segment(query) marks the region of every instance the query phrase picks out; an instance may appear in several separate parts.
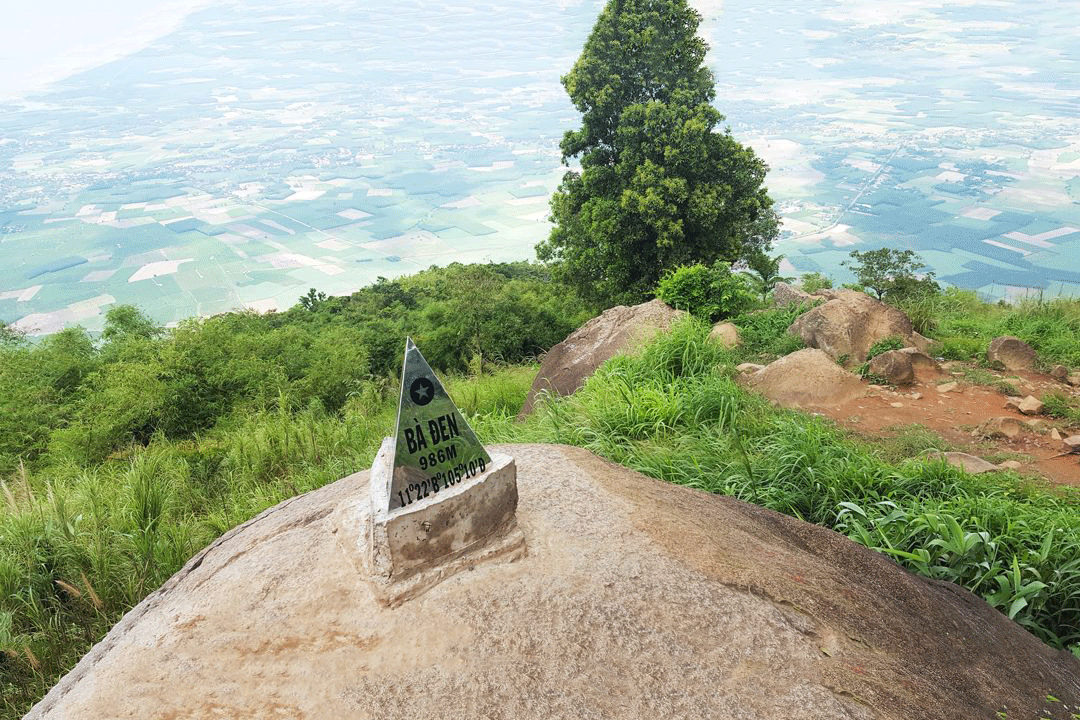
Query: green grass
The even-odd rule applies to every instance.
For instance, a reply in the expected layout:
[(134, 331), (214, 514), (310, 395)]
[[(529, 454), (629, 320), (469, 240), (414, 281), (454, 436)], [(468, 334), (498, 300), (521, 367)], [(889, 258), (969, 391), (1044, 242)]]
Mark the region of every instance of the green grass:
[(972, 384), (980, 385), (991, 388), (1006, 396), (1015, 397), (1021, 394), (1019, 389), (1007, 380), (1001, 378), (989, 371), (981, 367), (973, 366), (963, 366), (961, 370), (961, 374), (962, 379)]
[[(179, 569), (189, 558), (220, 535), (276, 503), (369, 467), (383, 437), (392, 433), (398, 389), (394, 381), (370, 381), (352, 392), (342, 413), (328, 413), (316, 402), (296, 410), (290, 398), (280, 398), (270, 410), (232, 414), (203, 434), (180, 442), (155, 435), (145, 447), (136, 445), (93, 467), (62, 463), (35, 470), (23, 468), (0, 485), (0, 718), (19, 718), (127, 611)], [(475, 418), (499, 418), (510, 427), (537, 369), (535, 365), (495, 367), (485, 376), (451, 376), (445, 379), (449, 391), (467, 414)]]
[[(4, 459), (0, 492), (0, 719), (19, 718), (129, 609), (217, 536), (275, 503), (369, 466), (381, 438), (393, 430), (397, 383), (373, 373), (357, 378), (350, 334), (321, 316), (298, 313), (303, 327), (287, 325), (238, 346), (236, 328), (269, 321), (237, 315), (175, 333), (159, 359), (152, 341), (132, 340), (98, 349), (78, 333), (56, 336), (36, 349), (7, 350), (9, 386), (23, 393), (0, 398), (8, 427), (20, 432), (0, 438)], [(871, 445), (821, 419), (775, 408), (733, 382), (735, 364), (770, 359), (802, 347), (787, 330), (800, 308), (762, 310), (735, 318), (745, 344), (731, 352), (706, 340), (709, 327), (690, 321), (679, 324), (634, 356), (607, 362), (574, 397), (547, 400), (525, 423), (514, 422), (536, 365), (498, 366), (482, 376), (451, 376), (446, 384), (484, 441), (572, 443), (657, 478), (739, 498), (835, 529), (922, 574), (963, 584), (1052, 645), (1080, 649), (1080, 496), (1033, 486), (1014, 473), (973, 476), (925, 457), (926, 451), (948, 449), (926, 428), (908, 427), (895, 438)], [(982, 305), (970, 294), (952, 291), (927, 299), (925, 330), (933, 333), (941, 353), (978, 359), (994, 335), (1015, 334), (1036, 346), (1044, 362), (1080, 366), (1080, 302), (1058, 301), (1011, 308)], [(1077, 408), (1067, 395), (1044, 398), (1050, 413), (1077, 422)], [(371, 354), (396, 355), (398, 343), (371, 344), (396, 332), (390, 327), (369, 338)], [(190, 431), (169, 431), (170, 424), (191, 415)], [(458, 348), (456, 338), (431, 335), (428, 342)], [(392, 295), (403, 288), (379, 286), (369, 292)]]
[(1062, 392), (1053, 392), (1045, 395), (1041, 398), (1044, 405), (1044, 411), (1047, 415), (1063, 419), (1071, 426), (1080, 426), (1080, 403), (1074, 398)]
[(996, 336), (1013, 335), (1027, 342), (1038, 352), (1041, 362), (1048, 366), (1059, 363), (1075, 368), (1080, 367), (1080, 300), (1059, 298), (1049, 301), (1026, 301), (1014, 306), (981, 303), (973, 292), (950, 289), (941, 294), (918, 299), (918, 307), (901, 307), (912, 314), (913, 323), (920, 314), (933, 318), (924, 332), (938, 341), (938, 352), (947, 359), (985, 361), (985, 353), (990, 341)]
[(392, 424), (392, 400), (380, 395), (372, 405), (358, 397), (341, 418), (312, 407), (296, 413), (280, 411), (252, 414), (190, 441), (174, 442), (159, 438), (92, 468), (63, 464), (32, 472), (25, 470), (4, 483), (0, 531), (0, 717), (19, 717), (125, 612), (182, 566), (187, 559), (222, 533), (273, 504), (370, 465), (378, 442)]
[(1080, 646), (1080, 495), (1070, 491), (1054, 492), (1029, 484), (1017, 475), (970, 476), (943, 462), (919, 457), (926, 449), (940, 449), (940, 440), (924, 429), (912, 429), (884, 449), (853, 439), (825, 420), (775, 408), (740, 389), (731, 378), (732, 354), (706, 341), (707, 327), (685, 322), (647, 347), (639, 357), (614, 359), (599, 370), (574, 397), (549, 401), (522, 427), (489, 417), (480, 420), (481, 436), (510, 441), (519, 439), (576, 444), (651, 476), (711, 492), (727, 494), (840, 531), (857, 542), (880, 551), (917, 573), (962, 584), (1053, 646)]

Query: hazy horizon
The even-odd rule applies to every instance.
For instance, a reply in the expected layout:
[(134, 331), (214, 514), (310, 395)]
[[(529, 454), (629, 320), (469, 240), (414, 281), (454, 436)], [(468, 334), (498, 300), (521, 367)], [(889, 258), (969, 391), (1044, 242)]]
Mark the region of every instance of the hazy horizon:
[(44, 91), (51, 85), (77, 73), (105, 64), (136, 52), (149, 43), (172, 32), (190, 13), (209, 4), (211, 0), (100, 0), (92, 5), (76, 0), (40, 0), (4, 10), (5, 30), (4, 41), (0, 46), (0, 100), (11, 100)]
[[(5, 53), (26, 52), (25, 62), (0, 62), (2, 88), (33, 87), (29, 101), (6, 102), (0, 129), (0, 320), (40, 333), (77, 323), (98, 329), (109, 305), (135, 303), (162, 323), (244, 307), (262, 311), (289, 306), (311, 286), (335, 295), (436, 264), (527, 259), (549, 230), (547, 200), (562, 174), (558, 139), (581, 120), (559, 83), (577, 56), (604, 0), (552, 0), (532, 6), (492, 0), (449, 5), (429, 0), (279, 0), (275, 3), (109, 0), (87, 12), (67, 0), (48, 0), (20, 13)], [(785, 0), (694, 0), (712, 49), (705, 60), (716, 76), (717, 104), (737, 140), (752, 147), (771, 167), (766, 183), (784, 222), (775, 252), (786, 254), (785, 275), (822, 271), (843, 282), (851, 275), (841, 264), (852, 249), (903, 247), (918, 252), (941, 280), (995, 298), (1042, 294), (1080, 295), (1080, 107), (1074, 90), (1080, 77), (1080, 35), (1066, 0), (1035, 4), (915, 0), (900, 6), (881, 0), (810, 0), (795, 7)]]

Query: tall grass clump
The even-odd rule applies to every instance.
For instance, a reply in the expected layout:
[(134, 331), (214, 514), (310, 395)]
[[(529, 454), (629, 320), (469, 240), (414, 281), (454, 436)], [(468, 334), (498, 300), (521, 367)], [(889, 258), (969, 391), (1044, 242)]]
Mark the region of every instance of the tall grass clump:
[(1037, 350), (1044, 361), (1060, 363), (1074, 367), (1080, 366), (1080, 300), (1059, 298), (1049, 301), (1027, 301), (1022, 303), (1004, 318), (1002, 325), (1005, 329), (1029, 343)]
[(156, 436), (145, 446), (135, 446), (105, 463), (84, 466), (62, 459), (49, 466), (19, 472), (2, 481), (0, 524), (0, 718), (18, 718), (128, 610), (180, 568), (196, 552), (225, 531), (275, 503), (368, 466), (382, 437), (392, 427), (392, 402), (386, 396), (358, 399), (341, 414), (328, 413), (316, 402), (294, 413), (282, 407), (231, 418), (215, 429), (180, 442)]
[[(393, 432), (399, 382), (389, 378), (368, 380), (353, 387), (340, 411), (330, 412), (318, 398), (300, 398), (283, 394), (265, 405), (229, 415), (208, 430), (177, 441), (156, 433), (145, 445), (133, 444), (104, 462), (85, 465), (65, 456), (44, 467), (20, 469), (0, 482), (0, 718), (19, 718), (129, 609), (169, 578), (195, 553), (228, 530), (274, 504), (370, 466), (383, 437)], [(488, 430), (499, 427), (508, 437), (536, 369), (531, 365), (495, 367), (481, 376), (448, 376), (446, 386), (487, 442), (500, 439)]]
[[(1080, 496), (1074, 492), (1053, 492), (1024, 484), (1016, 475), (970, 476), (944, 462), (903, 458), (896, 448), (884, 454), (852, 438), (826, 420), (776, 408), (740, 388), (730, 377), (734, 354), (707, 341), (708, 325), (687, 320), (653, 341), (637, 355), (610, 360), (574, 396), (548, 401), (520, 430), (531, 438), (579, 445), (648, 475), (708, 491), (729, 495), (837, 530), (925, 576), (953, 581), (974, 592), (1049, 643), (1059, 647), (1080, 646)], [(923, 433), (903, 441), (919, 448), (937, 446), (940, 441)]]
[(786, 332), (798, 317), (811, 308), (806, 305), (793, 305), (782, 307), (770, 308), (737, 316), (730, 321), (739, 328), (741, 345), (735, 351), (738, 361), (769, 361), (803, 348), (802, 340), (796, 335)]
[(941, 294), (920, 300), (932, 306), (934, 325), (927, 333), (939, 343), (940, 353), (948, 359), (963, 360), (984, 360), (988, 344), (996, 336), (1013, 335), (1030, 344), (1038, 353), (1041, 360), (1048, 364), (1060, 363), (1073, 367), (1080, 367), (1080, 300), (1061, 298), (1050, 300), (1025, 300), (1013, 306), (982, 303), (973, 292), (950, 288)]

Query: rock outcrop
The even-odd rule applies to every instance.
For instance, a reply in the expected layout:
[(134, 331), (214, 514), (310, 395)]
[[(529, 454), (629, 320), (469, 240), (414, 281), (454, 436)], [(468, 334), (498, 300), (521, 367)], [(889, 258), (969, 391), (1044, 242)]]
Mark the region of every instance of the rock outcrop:
[(891, 384), (900, 386), (912, 384), (916, 379), (912, 362), (910, 356), (897, 350), (893, 350), (879, 354), (870, 360), (868, 369), (871, 374), (885, 380)]
[(884, 379), (891, 384), (900, 386), (912, 384), (916, 382), (926, 382), (940, 375), (940, 367), (936, 361), (914, 347), (882, 352), (870, 360), (868, 369), (871, 374)]
[(637, 306), (617, 306), (590, 320), (549, 351), (545, 356), (539, 372), (530, 389), (520, 415), (525, 416), (532, 412), (539, 393), (546, 391), (556, 395), (568, 395), (576, 392), (597, 368), (616, 354), (636, 348), (652, 339), (656, 334), (669, 328), (672, 322), (686, 313), (671, 308), (657, 299)]
[(1044, 409), (1044, 403), (1034, 396), (1028, 395), (1019, 403), (1017, 408), (1020, 413), (1027, 415), (1037, 415), (1042, 413)]
[(1000, 416), (990, 418), (982, 423), (973, 432), (973, 436), (990, 439), (1001, 438), (1011, 439), (1016, 437), (1026, 430), (1026, 425), (1019, 419), (1009, 416)]
[(1000, 470), (1002, 468), (976, 456), (967, 453), (959, 452), (939, 452), (930, 454), (931, 458), (941, 459), (949, 464), (959, 468), (970, 474), (978, 474)]
[(992, 340), (987, 351), (987, 360), (992, 367), (1013, 371), (1022, 370), (1034, 370), (1037, 362), (1037, 354), (1027, 343), (1018, 338), (1011, 336), (1001, 336)]
[(777, 282), (774, 286), (772, 292), (772, 301), (775, 306), (780, 307), (785, 307), (790, 305), (799, 304), (809, 305), (815, 302), (820, 302), (821, 298), (816, 297), (797, 288), (785, 282)]
[(719, 342), (724, 348), (733, 348), (739, 346), (740, 342), (740, 336), (738, 328), (731, 323), (726, 322), (722, 322), (714, 325), (709, 335), (709, 340)]
[(866, 387), (859, 377), (845, 370), (821, 350), (807, 348), (780, 358), (747, 378), (747, 383), (751, 388), (783, 406), (807, 409), (818, 409), (840, 404), (865, 395)]
[(797, 334), (807, 347), (820, 349), (834, 359), (848, 358), (851, 362), (864, 362), (870, 348), (874, 343), (889, 337), (899, 337), (905, 345), (925, 350), (927, 340), (914, 331), (909, 318), (901, 311), (886, 305), (864, 293), (848, 290), (830, 292), (833, 298), (802, 315), (791, 325), (788, 331)]
[(1080, 705), (1080, 660), (1050, 648), (965, 589), (911, 575), (886, 558), (831, 531), (730, 498), (651, 480), (578, 449), (555, 446), (505, 446), (494, 449), (516, 457), (520, 497), (517, 516), (529, 549), (523, 560), (479, 564), (393, 609), (380, 604), (354, 563), (359, 530), (342, 521), (336, 509), (367, 494), (366, 471), (285, 502), (231, 531), (202, 552), (127, 615), (27, 716), (31, 720), (86, 718), (292, 718), (302, 720), (408, 719), (445, 717), (553, 719), (755, 718), (761, 720), (990, 718), (1006, 707), (1010, 718), (1038, 718), (1048, 694), (1073, 707)]
[(736, 371), (742, 375), (751, 375), (763, 369), (766, 366), (758, 364), (746, 362), (748, 363), (742, 363), (736, 366)]

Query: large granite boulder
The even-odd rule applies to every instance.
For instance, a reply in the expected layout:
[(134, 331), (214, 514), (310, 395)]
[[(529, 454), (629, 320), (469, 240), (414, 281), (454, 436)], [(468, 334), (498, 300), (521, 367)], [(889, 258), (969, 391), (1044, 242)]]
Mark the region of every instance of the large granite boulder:
[(747, 385), (782, 406), (806, 409), (819, 409), (832, 407), (866, 395), (866, 387), (859, 377), (845, 370), (821, 350), (807, 348), (780, 358), (759, 371), (747, 377)]
[(988, 347), (987, 354), (988, 363), (993, 367), (1010, 371), (1025, 370), (1029, 371), (1035, 369), (1037, 361), (1037, 355), (1034, 349), (1024, 341), (1014, 336), (1000, 336), (992, 340)]
[(590, 320), (549, 351), (545, 356), (539, 372), (530, 389), (520, 415), (522, 417), (532, 412), (539, 393), (546, 391), (556, 395), (570, 395), (577, 391), (599, 366), (617, 354), (634, 349), (647, 342), (660, 332), (669, 328), (672, 322), (686, 313), (671, 308), (658, 299), (632, 307), (617, 306)]
[(711, 341), (717, 342), (726, 348), (734, 348), (739, 346), (741, 342), (739, 329), (733, 324), (729, 322), (721, 322), (715, 324), (710, 332), (708, 339)]
[(785, 282), (777, 282), (774, 286), (772, 292), (772, 301), (774, 306), (781, 307), (797, 304), (811, 305), (815, 302), (820, 302), (821, 298), (805, 292)]
[(891, 384), (899, 386), (908, 385), (918, 382), (924, 382), (940, 374), (940, 368), (935, 360), (915, 348), (904, 348), (883, 352), (871, 359), (868, 370), (872, 374), (882, 378)]
[(828, 296), (832, 298), (797, 318), (788, 331), (799, 335), (807, 347), (820, 349), (836, 360), (846, 359), (850, 362), (860, 362), (866, 359), (869, 349), (877, 342), (889, 337), (899, 337), (905, 346), (913, 346), (924, 352), (928, 344), (928, 340), (915, 332), (909, 319), (904, 313), (860, 292), (844, 289), (829, 291)]
[(508, 446), (493, 449), (516, 457), (520, 500), (516, 518), (528, 544), (525, 558), (480, 562), (394, 607), (379, 603), (355, 558), (366, 537), (339, 509), (367, 498), (366, 471), (285, 502), (231, 531), (202, 552), (127, 615), (28, 715), (29, 720), (148, 718), (288, 718), (306, 720), (386, 720), (448, 717), (522, 719), (747, 719), (768, 720), (990, 718), (1006, 707), (1010, 718), (1039, 718), (1048, 694), (1073, 707), (1080, 705), (1080, 660), (1050, 648), (967, 590), (911, 575), (886, 558), (831, 531), (729, 498), (651, 480), (574, 447)]

